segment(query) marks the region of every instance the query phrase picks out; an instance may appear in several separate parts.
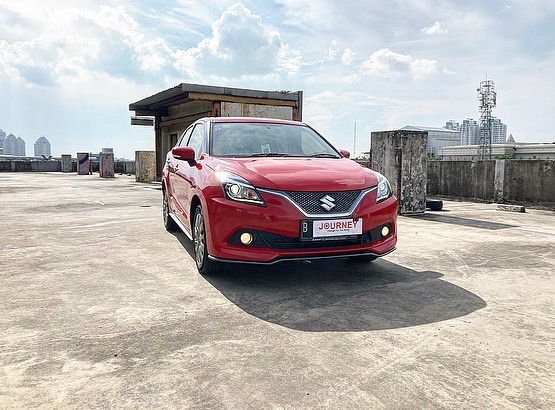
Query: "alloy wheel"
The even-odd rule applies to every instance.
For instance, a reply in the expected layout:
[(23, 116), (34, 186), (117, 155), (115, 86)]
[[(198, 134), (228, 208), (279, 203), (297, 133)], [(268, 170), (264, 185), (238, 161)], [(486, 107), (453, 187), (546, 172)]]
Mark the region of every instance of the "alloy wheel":
[(204, 221), (201, 210), (195, 213), (194, 226), (194, 251), (195, 259), (197, 267), (201, 268), (203, 264), (205, 256), (205, 232)]
[(164, 225), (167, 226), (169, 216), (168, 201), (167, 195), (164, 191), (163, 196), (163, 217)]

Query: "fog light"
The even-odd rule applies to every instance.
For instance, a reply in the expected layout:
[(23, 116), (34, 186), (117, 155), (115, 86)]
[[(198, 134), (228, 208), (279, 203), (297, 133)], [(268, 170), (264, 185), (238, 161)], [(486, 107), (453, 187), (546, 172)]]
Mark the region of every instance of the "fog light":
[(390, 230), (388, 226), (383, 226), (381, 230), (381, 233), (382, 237), (386, 237), (390, 232)]
[(253, 241), (254, 238), (252, 234), (248, 232), (245, 232), (240, 235), (240, 240), (243, 245), (250, 245)]

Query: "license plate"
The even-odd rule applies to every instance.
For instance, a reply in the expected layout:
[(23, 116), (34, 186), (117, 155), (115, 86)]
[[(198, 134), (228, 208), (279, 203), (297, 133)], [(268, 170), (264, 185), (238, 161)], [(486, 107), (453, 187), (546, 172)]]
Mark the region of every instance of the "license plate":
[(353, 219), (333, 219), (329, 220), (303, 220), (301, 223), (301, 240), (322, 240), (345, 239), (351, 237), (355, 237), (362, 234), (362, 219), (355, 220)]

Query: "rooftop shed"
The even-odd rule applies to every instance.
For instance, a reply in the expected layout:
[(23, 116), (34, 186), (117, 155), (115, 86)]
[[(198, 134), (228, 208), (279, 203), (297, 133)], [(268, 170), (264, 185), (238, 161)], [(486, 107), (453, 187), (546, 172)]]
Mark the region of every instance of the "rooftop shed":
[(267, 91), (182, 83), (176, 86), (145, 98), (129, 105), (129, 110), (135, 112), (135, 117), (132, 117), (132, 124), (145, 125), (153, 125), (155, 136), (156, 166), (157, 177), (160, 178), (166, 154), (176, 143), (179, 137), (188, 126), (198, 119), (207, 116), (243, 116), (275, 118), (302, 121), (302, 107), (303, 91)]

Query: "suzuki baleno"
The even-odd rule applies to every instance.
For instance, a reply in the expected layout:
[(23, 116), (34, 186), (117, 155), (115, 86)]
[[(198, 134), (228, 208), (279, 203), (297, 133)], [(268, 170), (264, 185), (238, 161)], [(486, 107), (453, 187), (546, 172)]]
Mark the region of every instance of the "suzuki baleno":
[(351, 160), (347, 151), (337, 150), (311, 127), (301, 122), (245, 117), (218, 117), (199, 119), (183, 133), (176, 146), (168, 153), (163, 171), (163, 221), (168, 232), (180, 229), (193, 241), (195, 262), (200, 273), (208, 274), (218, 270), (226, 263), (248, 263), (269, 264), (284, 261), (342, 257), (369, 261), (393, 251), (396, 244), (397, 199), (393, 196), (390, 185), (384, 176)]

